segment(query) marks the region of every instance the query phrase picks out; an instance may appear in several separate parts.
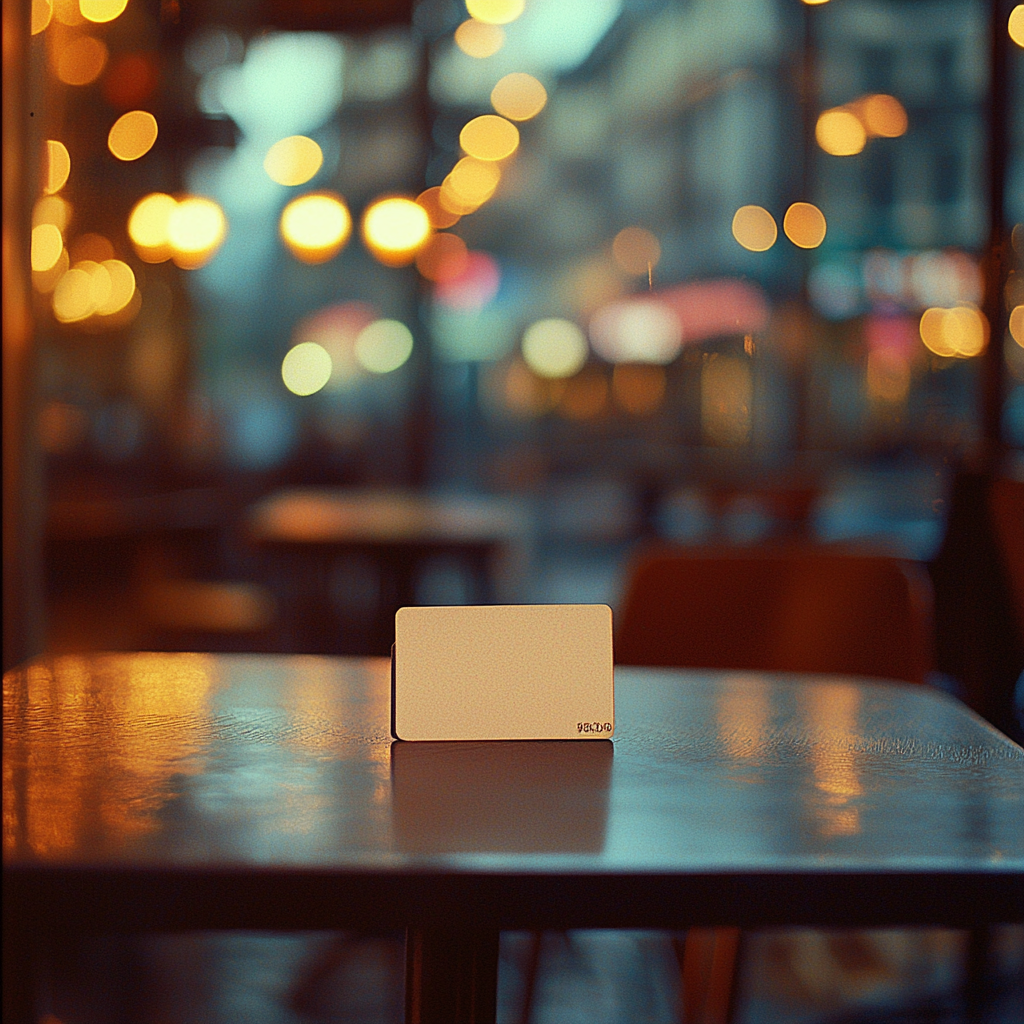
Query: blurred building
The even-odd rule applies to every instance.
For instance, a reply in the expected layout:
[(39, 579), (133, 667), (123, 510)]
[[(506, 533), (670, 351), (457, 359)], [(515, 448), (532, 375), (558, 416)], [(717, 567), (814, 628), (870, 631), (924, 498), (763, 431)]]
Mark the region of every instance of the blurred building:
[[(180, 5), (174, 0), (33, 0), (27, 81), (40, 183), (30, 183), (37, 398), (32, 415), (47, 491), (49, 592), (108, 579), (112, 593), (150, 573), (258, 578), (262, 569), (238, 530), (248, 503), (282, 485), (404, 487), (517, 496), (530, 511), (540, 560), (521, 597), (560, 596), (558, 551), (579, 554), (578, 594), (638, 536), (749, 541), (801, 530), (827, 538), (874, 536), (927, 559), (942, 536), (942, 491), (952, 465), (981, 439), (981, 364), (999, 359), (1002, 443), (1024, 447), (1024, 339), (1018, 271), (1009, 277), (1000, 325), (982, 316), (988, 213), (989, 11), (980, 0), (840, 0), (808, 6), (795, 0), (489, 0), (350, 5), (341, 23), (319, 5)], [(1024, 218), (1024, 104), (1012, 101), (1004, 230)], [(1024, 96), (1020, 46), (1008, 58), (1010, 100)], [(168, 556), (169, 535), (188, 538)], [(1020, 261), (1020, 228), (1009, 259)]]

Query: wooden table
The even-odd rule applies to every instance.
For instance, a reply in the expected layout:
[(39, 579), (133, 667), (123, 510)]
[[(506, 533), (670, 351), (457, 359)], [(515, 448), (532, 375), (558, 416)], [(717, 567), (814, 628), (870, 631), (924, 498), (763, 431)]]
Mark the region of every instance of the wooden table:
[(120, 654), (41, 659), (4, 676), (4, 1021), (29, 1021), (33, 970), (51, 938), (67, 932), (199, 929), (408, 928), (407, 1012), (411, 1021), (494, 1021), (498, 930), (597, 927), (681, 928), (700, 925), (970, 926), (1024, 920), (1024, 752), (953, 699), (922, 687), (865, 680), (618, 668), (615, 741), (404, 744), (389, 739), (389, 664), (383, 659), (171, 654)]
[(419, 575), (432, 559), (453, 560), (466, 570), (474, 588), (471, 603), (493, 603), (496, 558), (524, 545), (530, 528), (522, 508), (511, 499), (478, 495), (442, 495), (400, 490), (365, 490), (330, 488), (280, 490), (260, 500), (248, 511), (247, 530), (250, 539), (269, 557), (272, 580), (282, 589), (280, 605), (287, 613), (282, 625), (282, 647), (287, 650), (324, 653), (387, 654), (392, 642), (396, 608), (421, 602), (415, 590)]

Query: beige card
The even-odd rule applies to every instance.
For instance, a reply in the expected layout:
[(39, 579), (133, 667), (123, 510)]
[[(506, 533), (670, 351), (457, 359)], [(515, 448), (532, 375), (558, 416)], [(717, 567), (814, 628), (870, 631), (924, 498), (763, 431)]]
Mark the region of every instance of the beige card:
[(614, 733), (614, 699), (611, 609), (605, 605), (511, 605), (499, 606), (405, 607), (397, 611), (392, 670), (392, 735), (405, 740), (609, 739)]

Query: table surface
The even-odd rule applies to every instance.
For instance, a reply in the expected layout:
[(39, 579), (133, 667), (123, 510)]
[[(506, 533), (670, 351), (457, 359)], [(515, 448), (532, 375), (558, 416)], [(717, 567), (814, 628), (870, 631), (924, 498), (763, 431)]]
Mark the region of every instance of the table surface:
[(435, 541), (470, 543), (493, 543), (520, 539), (526, 533), (528, 525), (522, 509), (517, 503), (506, 498), (482, 496), (434, 495), (418, 492), (313, 488), (285, 490), (267, 496), (254, 505), (249, 514), (249, 531), (254, 540), (265, 542), (304, 543), (389, 543)]
[(52, 657), (4, 675), (4, 897), (45, 927), (393, 927), (437, 919), (496, 927), (682, 927), (692, 924), (966, 924), (1024, 919), (1024, 752), (949, 696), (920, 686), (848, 678), (617, 668), (615, 741), (464, 743), (395, 743), (389, 736), (389, 667), (386, 659), (142, 653)]

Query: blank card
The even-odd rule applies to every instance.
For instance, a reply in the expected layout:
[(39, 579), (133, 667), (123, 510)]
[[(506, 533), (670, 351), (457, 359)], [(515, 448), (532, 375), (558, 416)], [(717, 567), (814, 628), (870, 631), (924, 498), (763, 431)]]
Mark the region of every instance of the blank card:
[(614, 698), (611, 608), (605, 605), (510, 605), (502, 606), (408, 607), (398, 609), (392, 661), (392, 735), (404, 740), (609, 739), (614, 733)]

